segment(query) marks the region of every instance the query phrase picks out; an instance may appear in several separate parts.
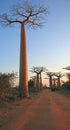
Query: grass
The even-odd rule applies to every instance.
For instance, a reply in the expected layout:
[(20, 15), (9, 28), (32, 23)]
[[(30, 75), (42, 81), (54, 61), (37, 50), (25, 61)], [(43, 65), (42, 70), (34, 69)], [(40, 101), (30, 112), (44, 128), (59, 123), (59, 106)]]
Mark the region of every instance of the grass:
[[(19, 88), (12, 88), (5, 90), (5, 89), (1, 91), (0, 100), (0, 110), (2, 108), (6, 108), (9, 103), (10, 106), (11, 103), (15, 103), (20, 101), (24, 99), (24, 100), (27, 98), (21, 98), (19, 95)], [(37, 98), (35, 97), (38, 95), (39, 91), (37, 89), (31, 88), (30, 88), (29, 92), (30, 96), (29, 99)]]
[(55, 92), (58, 92), (60, 94), (70, 98), (70, 91), (69, 91), (65, 89), (60, 89)]
[(30, 98), (35, 98), (38, 94), (40, 92), (36, 91), (34, 92), (30, 92)]

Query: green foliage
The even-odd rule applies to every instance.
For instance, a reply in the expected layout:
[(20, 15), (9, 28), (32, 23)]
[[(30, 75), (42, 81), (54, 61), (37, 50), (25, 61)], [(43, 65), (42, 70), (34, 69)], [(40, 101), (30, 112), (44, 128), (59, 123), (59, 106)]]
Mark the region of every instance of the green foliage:
[(61, 86), (58, 90), (57, 88), (57, 92), (65, 96), (70, 97), (70, 82), (67, 82), (63, 84), (62, 87)]
[(5, 101), (9, 99), (7, 98), (11, 96), (12, 98), (12, 94), (13, 90), (12, 91), (13, 88), (12, 87), (14, 83), (15, 79), (16, 73), (0, 73), (0, 102), (3, 101)]
[(6, 96), (7, 101), (9, 102), (14, 101), (19, 99), (19, 88), (15, 88), (17, 87), (13, 88), (14, 87), (11, 88), (10, 88)]
[(31, 78), (28, 82), (29, 90), (29, 92), (34, 92), (34, 83), (32, 79)]
[(62, 89), (70, 91), (70, 82), (67, 82), (62, 85)]
[(29, 85), (29, 91), (31, 98), (33, 98), (37, 96), (39, 92), (37, 86), (35, 89), (34, 84), (34, 82), (31, 78), (31, 81), (30, 79), (28, 83)]
[(31, 78), (28, 82), (28, 86), (31, 87), (35, 86), (34, 85), (34, 83), (32, 79)]
[(0, 88), (8, 87), (12, 87), (13, 84), (16, 76), (16, 73), (1, 73), (0, 71)]

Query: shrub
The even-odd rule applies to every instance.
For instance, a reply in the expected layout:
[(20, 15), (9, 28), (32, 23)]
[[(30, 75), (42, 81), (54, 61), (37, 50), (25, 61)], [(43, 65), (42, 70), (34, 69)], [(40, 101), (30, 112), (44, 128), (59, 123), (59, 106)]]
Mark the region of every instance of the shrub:
[(9, 74), (5, 73), (0, 73), (0, 103), (2, 101), (6, 101), (8, 96), (11, 94), (11, 89), (13, 85), (15, 78), (16, 74), (14, 73), (7, 73)]
[(70, 91), (70, 82), (67, 82), (62, 85), (62, 89)]

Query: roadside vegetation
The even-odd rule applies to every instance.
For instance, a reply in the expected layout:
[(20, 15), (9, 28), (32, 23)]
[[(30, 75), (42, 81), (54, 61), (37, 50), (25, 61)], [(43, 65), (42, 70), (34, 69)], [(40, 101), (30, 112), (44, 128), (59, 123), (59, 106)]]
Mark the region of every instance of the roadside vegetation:
[(58, 89), (56, 89), (57, 92), (65, 96), (70, 97), (70, 82), (69, 81), (65, 83)]
[(28, 83), (29, 89), (30, 98), (33, 98), (37, 96), (40, 91), (39, 91), (37, 87), (34, 87), (34, 82), (31, 78)]
[[(19, 92), (19, 86), (14, 86), (15, 80), (17, 76), (17, 73), (0, 73), (0, 104), (7, 102), (6, 103), (8, 102), (9, 103), (17, 101), (22, 99), (21, 97), (20, 99)], [(57, 92), (68, 97), (70, 97), (70, 82), (69, 81), (65, 83), (60, 87), (58, 89), (58, 87), (54, 90)], [(42, 91), (37, 89), (39, 88), (35, 87), (34, 88), (34, 83), (32, 79), (30, 79), (28, 83), (29, 88), (30, 98), (35, 98), (38, 94), (38, 93)]]
[[(22, 100), (22, 99), (19, 94), (19, 86), (15, 86), (14, 84), (17, 76), (17, 73), (0, 73), (0, 105), (4, 103), (12, 103), (16, 101)], [(34, 88), (34, 85), (33, 80), (29, 80), (28, 84), (29, 86), (30, 99), (31, 98), (33, 98), (37, 96), (38, 92), (39, 92), (37, 88)]]
[(14, 87), (15, 79), (17, 74), (15, 73), (0, 73), (0, 103), (5, 102), (10, 102), (16, 100), (18, 96), (18, 88), (16, 87)]

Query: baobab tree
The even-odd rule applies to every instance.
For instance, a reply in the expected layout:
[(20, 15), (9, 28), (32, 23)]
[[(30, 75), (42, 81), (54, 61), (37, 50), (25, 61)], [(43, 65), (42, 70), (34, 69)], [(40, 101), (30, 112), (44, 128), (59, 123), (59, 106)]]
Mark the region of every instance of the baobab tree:
[(55, 74), (52, 72), (46, 72), (46, 74), (49, 78), (49, 83), (51, 90), (52, 88), (52, 76)]
[(32, 73), (36, 73), (36, 85), (39, 90), (39, 85), (40, 87), (39, 82), (39, 73), (38, 69), (35, 68), (37, 67), (33, 67), (31, 71)]
[(36, 83), (37, 77), (36, 76), (32, 76), (31, 79), (32, 79), (34, 83), (34, 87), (36, 90)]
[(58, 87), (62, 86), (61, 85), (60, 80), (60, 78), (64, 76), (61, 72), (58, 72), (53, 74), (57, 77)]
[(19, 23), (21, 26), (21, 35), (20, 50), (20, 63), (19, 76), (19, 80), (20, 96), (23, 97), (29, 97), (28, 84), (28, 61), (27, 50), (26, 37), (26, 33), (25, 26), (28, 25), (29, 25), (29, 27), (37, 28), (42, 26), (44, 23), (45, 18), (46, 20), (47, 8), (43, 6), (38, 6), (34, 5), (34, 6), (30, 3), (26, 1), (24, 3), (20, 3), (16, 4), (10, 12), (10, 14), (5, 13), (1, 14), (0, 15), (0, 24), (4, 25), (5, 26), (10, 26), (12, 24)]
[[(40, 89), (42, 88), (42, 75), (41, 74), (44, 70), (45, 72), (45, 67), (34, 67), (32, 68), (32, 72), (33, 72), (37, 74), (37, 88)], [(39, 78), (39, 76), (40, 76), (40, 77)]]
[(53, 85), (52, 85), (54, 89), (56, 88), (57, 84), (57, 78), (54, 77), (52, 80), (53, 81)]

